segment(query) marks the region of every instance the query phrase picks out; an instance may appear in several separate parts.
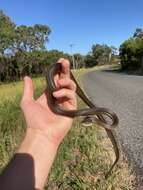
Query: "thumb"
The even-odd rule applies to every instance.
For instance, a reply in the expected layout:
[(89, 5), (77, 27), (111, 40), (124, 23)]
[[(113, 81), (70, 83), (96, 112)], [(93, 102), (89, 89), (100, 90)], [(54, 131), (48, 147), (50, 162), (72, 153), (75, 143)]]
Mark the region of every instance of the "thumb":
[(34, 91), (34, 87), (32, 79), (30, 77), (26, 76), (25, 78), (24, 76), (24, 88), (22, 100), (25, 101), (29, 101), (33, 99)]

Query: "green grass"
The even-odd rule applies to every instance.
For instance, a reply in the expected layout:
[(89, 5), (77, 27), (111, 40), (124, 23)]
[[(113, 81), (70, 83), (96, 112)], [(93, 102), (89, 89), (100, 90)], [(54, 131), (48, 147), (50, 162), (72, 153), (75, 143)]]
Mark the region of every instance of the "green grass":
[[(19, 106), (21, 97), (22, 95), (23, 84), (22, 82), (18, 82), (16, 83), (12, 83), (4, 85), (0, 85), (0, 173), (2, 170), (6, 165), (11, 157), (12, 157), (15, 150), (17, 148), (21, 141), (24, 135), (25, 129), (25, 125), (22, 113)], [(38, 79), (34, 80), (36, 87), (37, 91), (37, 95), (41, 90), (42, 92), (42, 83), (43, 79)]]
[[(113, 161), (114, 156), (110, 142), (105, 134), (104, 130), (95, 125), (88, 127), (83, 127), (81, 124), (81, 118), (77, 118), (74, 122), (72, 129), (62, 143), (60, 147), (54, 164), (50, 173), (47, 185), (44, 190), (52, 190), (50, 189), (59, 190), (99, 190), (133, 190), (132, 183), (135, 177), (131, 175), (129, 171), (128, 165), (123, 159), (108, 180), (104, 180), (104, 175), (109, 168)], [(13, 155), (15, 150), (19, 145), (24, 135), (25, 131), (25, 124), (19, 106), (19, 104), (22, 92), (22, 82), (18, 82), (16, 83), (12, 83), (0, 86), (0, 172), (5, 167), (9, 160)], [(42, 78), (39, 78), (34, 80), (36, 87), (36, 97), (43, 91), (44, 87), (44, 82)], [(88, 71), (86, 70), (80, 70), (76, 73), (76, 77), (78, 77)], [(79, 107), (83, 107), (84, 105), (81, 100), (78, 99), (78, 103)], [(102, 179), (100, 183), (97, 183), (98, 179)]]

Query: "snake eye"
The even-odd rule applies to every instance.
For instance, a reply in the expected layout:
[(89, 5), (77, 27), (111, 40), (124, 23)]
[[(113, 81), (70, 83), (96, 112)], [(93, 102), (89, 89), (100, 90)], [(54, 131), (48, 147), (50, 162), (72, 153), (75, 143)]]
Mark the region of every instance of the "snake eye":
[(84, 118), (81, 123), (84, 127), (89, 127), (93, 125), (93, 121), (92, 117), (88, 116)]

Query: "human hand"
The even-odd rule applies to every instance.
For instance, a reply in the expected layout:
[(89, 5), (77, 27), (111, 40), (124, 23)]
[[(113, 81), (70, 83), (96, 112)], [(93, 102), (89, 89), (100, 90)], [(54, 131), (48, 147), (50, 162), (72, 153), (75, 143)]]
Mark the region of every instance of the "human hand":
[[(26, 76), (24, 79), (24, 89), (23, 96), (21, 100), (21, 107), (24, 114), (27, 125), (27, 130), (32, 130), (37, 133), (41, 134), (44, 136), (46, 136), (47, 140), (55, 144), (56, 145), (58, 145), (67, 133), (71, 127), (73, 119), (64, 116), (58, 115), (52, 112), (47, 103), (48, 99), (48, 94), (46, 90), (37, 100), (34, 100), (34, 88), (33, 83), (31, 78)], [(57, 100), (59, 105), (65, 108), (65, 109), (72, 110), (76, 109), (77, 105), (76, 96), (75, 90), (76, 92), (76, 86), (74, 82), (70, 79), (70, 64), (68, 60), (62, 58), (57, 61), (62, 65), (62, 72), (60, 75), (56, 75), (54, 79), (57, 87), (57, 91), (54, 92), (53, 95)]]

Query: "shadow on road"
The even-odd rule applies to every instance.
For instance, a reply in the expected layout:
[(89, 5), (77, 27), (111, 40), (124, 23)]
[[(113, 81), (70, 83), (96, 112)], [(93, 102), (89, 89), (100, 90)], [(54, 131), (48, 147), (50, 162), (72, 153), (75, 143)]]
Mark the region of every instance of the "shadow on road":
[(102, 69), (101, 72), (105, 72), (114, 73), (127, 74), (121, 70), (121, 68), (113, 66), (113, 67)]
[(136, 71), (132, 72), (134, 71), (123, 71), (121, 68), (117, 67), (109, 67), (111, 68), (107, 68), (100, 71), (102, 72), (113, 73), (124, 75), (138, 76), (143, 76), (143, 73), (141, 73)]
[(111, 67), (107, 69), (99, 70), (102, 72), (113, 73), (123, 75), (137, 76), (143, 76), (143, 73), (136, 72), (130, 71), (124, 71), (120, 68), (116, 67)]

